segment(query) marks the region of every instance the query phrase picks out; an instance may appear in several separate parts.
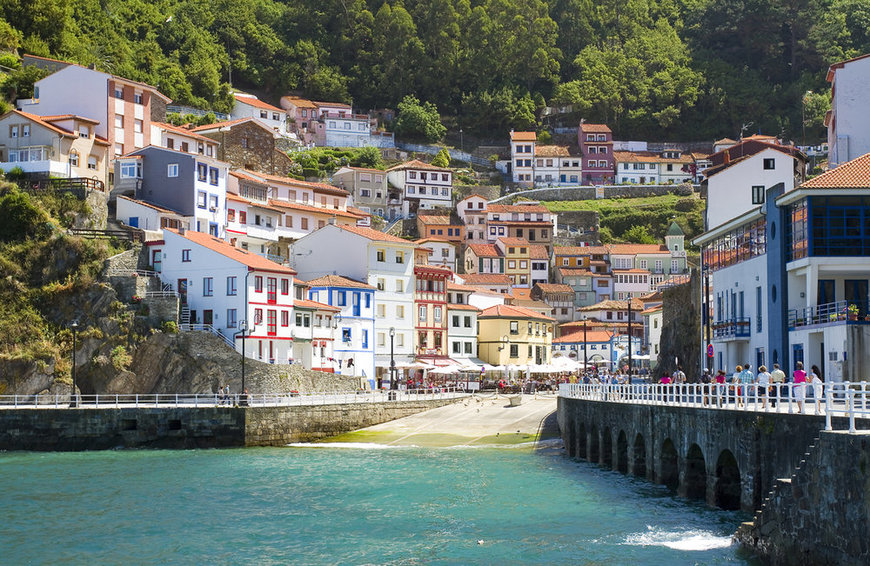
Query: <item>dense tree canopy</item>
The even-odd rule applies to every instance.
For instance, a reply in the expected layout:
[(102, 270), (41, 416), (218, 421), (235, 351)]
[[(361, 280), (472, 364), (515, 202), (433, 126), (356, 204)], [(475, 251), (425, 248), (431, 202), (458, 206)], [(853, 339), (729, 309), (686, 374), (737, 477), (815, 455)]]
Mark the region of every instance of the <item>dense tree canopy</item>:
[(544, 104), (572, 107), (573, 113), (548, 118), (570, 125), (582, 118), (609, 123), (619, 138), (704, 139), (738, 135), (751, 122), (751, 130), (817, 141), (822, 133), (817, 116), (824, 111), (825, 73), (828, 64), (870, 52), (870, 0), (403, 0), (7, 0), (0, 5), (0, 50), (12, 49), (70, 60), (155, 85), (175, 101), (226, 112), (231, 105), (230, 86), (252, 91), (273, 102), (290, 91), (314, 98), (350, 102), (360, 109), (395, 108), (409, 95), (436, 106), (458, 128), (492, 138), (503, 138), (507, 129), (535, 127)]

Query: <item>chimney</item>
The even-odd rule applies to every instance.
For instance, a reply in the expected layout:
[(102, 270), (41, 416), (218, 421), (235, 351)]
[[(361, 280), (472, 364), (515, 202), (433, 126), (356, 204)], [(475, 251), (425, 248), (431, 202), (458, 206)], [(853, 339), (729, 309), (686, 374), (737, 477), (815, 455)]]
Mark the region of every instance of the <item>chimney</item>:
[(724, 164), (729, 164), (730, 162), (730, 152), (727, 148), (724, 153)]

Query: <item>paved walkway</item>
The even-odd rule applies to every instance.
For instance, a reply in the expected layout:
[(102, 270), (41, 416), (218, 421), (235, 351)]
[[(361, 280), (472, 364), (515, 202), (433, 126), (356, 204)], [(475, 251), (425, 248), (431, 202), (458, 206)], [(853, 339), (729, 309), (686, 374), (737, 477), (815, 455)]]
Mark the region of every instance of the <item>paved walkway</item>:
[(555, 394), (541, 395), (523, 395), (521, 405), (511, 406), (509, 399), (506, 395), (484, 394), (471, 397), (461, 402), (434, 409), (336, 437), (328, 441), (335, 442), (368, 442), (391, 445), (440, 446), (469, 446), (529, 443), (537, 440), (558, 437), (558, 430), (555, 422), (556, 398)]

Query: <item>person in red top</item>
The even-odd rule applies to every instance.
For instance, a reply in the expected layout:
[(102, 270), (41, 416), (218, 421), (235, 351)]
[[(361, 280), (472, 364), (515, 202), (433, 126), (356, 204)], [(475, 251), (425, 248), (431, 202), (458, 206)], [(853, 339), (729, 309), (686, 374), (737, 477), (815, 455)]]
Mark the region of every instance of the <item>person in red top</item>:
[(796, 362), (796, 369), (793, 374), (793, 389), (794, 397), (797, 403), (799, 413), (803, 413), (803, 403), (805, 399), (806, 389), (806, 372), (804, 371), (802, 362)]
[(726, 393), (726, 376), (725, 371), (720, 369), (717, 373), (715, 379), (717, 391), (717, 403), (720, 408), (722, 405), (722, 400)]

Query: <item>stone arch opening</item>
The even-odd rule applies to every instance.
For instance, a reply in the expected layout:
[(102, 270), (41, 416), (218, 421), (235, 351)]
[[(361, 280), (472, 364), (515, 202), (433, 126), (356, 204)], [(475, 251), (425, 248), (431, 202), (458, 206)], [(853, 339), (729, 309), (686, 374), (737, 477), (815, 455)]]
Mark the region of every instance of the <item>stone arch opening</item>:
[(633, 460), (632, 471), (635, 476), (645, 477), (647, 473), (646, 468), (646, 454), (645, 441), (642, 435), (638, 433), (635, 438), (633, 448)]
[(612, 432), (610, 428), (606, 428), (603, 433), (602, 444), (602, 464), (612, 469), (613, 455), (613, 443)]
[(628, 446), (626, 434), (624, 430), (620, 430), (617, 441), (617, 456), (616, 469), (623, 474), (628, 474)]
[(597, 463), (599, 460), (599, 441), (598, 430), (596, 426), (593, 426), (591, 430), (588, 454), (590, 454), (588, 458), (590, 462)]
[(677, 451), (673, 443), (670, 439), (666, 439), (662, 445), (660, 461), (660, 475), (658, 483), (662, 484), (675, 491), (679, 485), (679, 459)]
[(740, 509), (741, 497), (741, 481), (739, 468), (736, 459), (731, 451), (726, 449), (721, 452), (717, 460), (716, 468), (715, 497), (714, 503), (717, 507), (727, 510), (736, 510)]
[(582, 421), (579, 425), (578, 431), (576, 437), (576, 457), (581, 459), (585, 459), (587, 455), (587, 439), (586, 437), (587, 433), (585, 425)]
[(689, 449), (686, 456), (686, 468), (684, 480), (685, 497), (692, 499), (700, 499), (704, 500), (706, 497), (706, 466), (703, 452), (698, 444), (692, 444)]

